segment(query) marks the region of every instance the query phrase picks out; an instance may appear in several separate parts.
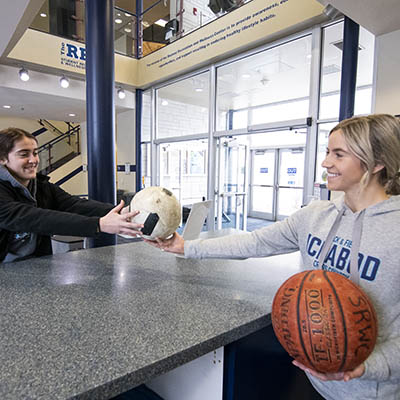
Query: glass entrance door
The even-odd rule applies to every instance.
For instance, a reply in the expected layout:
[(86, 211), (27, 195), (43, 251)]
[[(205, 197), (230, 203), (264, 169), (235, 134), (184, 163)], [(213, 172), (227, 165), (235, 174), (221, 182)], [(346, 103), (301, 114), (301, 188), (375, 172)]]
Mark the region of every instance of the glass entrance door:
[(241, 143), (240, 140), (234, 139), (220, 138), (218, 148), (218, 154), (217, 211), (217, 230), (226, 227), (247, 230), (247, 223), (248, 195), (247, 191), (248, 185), (248, 159), (249, 161), (248, 146), (246, 143)]
[(305, 149), (301, 147), (299, 148), (283, 149), (279, 149), (279, 160), (277, 190), (277, 196), (276, 219), (279, 220), (283, 219), (291, 214), (301, 208), (303, 199), (304, 179), (304, 165)]
[(303, 188), (304, 166), (304, 147), (297, 148), (257, 149), (251, 151), (250, 198), (248, 215), (251, 217), (267, 219), (274, 221), (283, 219), (300, 208), (302, 204)]
[(275, 187), (276, 181), (276, 176), (277, 150), (252, 150), (251, 155), (251, 171), (250, 194), (250, 205), (249, 216), (271, 220), (275, 220), (275, 215), (276, 193)]

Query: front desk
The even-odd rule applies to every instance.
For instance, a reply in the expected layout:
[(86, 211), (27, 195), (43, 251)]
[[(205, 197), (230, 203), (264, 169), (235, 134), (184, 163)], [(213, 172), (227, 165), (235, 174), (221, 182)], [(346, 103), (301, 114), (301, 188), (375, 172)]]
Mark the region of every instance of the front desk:
[(0, 399), (107, 399), (145, 382), (168, 400), (222, 399), (223, 347), (270, 324), (269, 315), (274, 294), (282, 282), (291, 275), (299, 271), (300, 259), (299, 253), (260, 259), (236, 260), (194, 260), (176, 257), (141, 242), (59, 254), (0, 266), (0, 296), (1, 300), (0, 323)]

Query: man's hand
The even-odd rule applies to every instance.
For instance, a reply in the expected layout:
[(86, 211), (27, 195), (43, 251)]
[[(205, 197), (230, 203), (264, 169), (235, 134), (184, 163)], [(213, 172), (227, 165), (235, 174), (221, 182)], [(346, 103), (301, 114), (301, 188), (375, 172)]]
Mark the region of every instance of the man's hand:
[(140, 229), (143, 228), (143, 224), (139, 224), (130, 222), (132, 218), (139, 214), (139, 211), (134, 211), (130, 212), (124, 206), (124, 202), (122, 199), (120, 203), (107, 214), (99, 220), (100, 231), (103, 232), (113, 234), (123, 234), (133, 236), (141, 235)]

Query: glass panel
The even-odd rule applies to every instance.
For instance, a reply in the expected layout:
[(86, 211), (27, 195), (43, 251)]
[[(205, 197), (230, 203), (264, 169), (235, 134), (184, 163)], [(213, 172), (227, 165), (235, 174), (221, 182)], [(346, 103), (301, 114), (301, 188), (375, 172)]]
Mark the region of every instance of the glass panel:
[(274, 185), (275, 165), (275, 151), (255, 151), (253, 154), (253, 177), (252, 181), (253, 185)]
[(321, 82), (320, 107), (319, 118), (338, 118), (339, 112), (340, 89), (342, 62), (342, 54), (341, 47), (343, 43), (343, 22), (323, 28), (323, 35), (322, 65), (321, 74)]
[[(319, 119), (335, 118), (339, 118), (340, 93), (342, 62), (343, 32), (343, 27), (344, 23), (340, 22), (323, 29), (323, 49), (322, 58), (320, 108)], [(372, 102), (373, 67), (375, 39), (371, 33), (360, 27), (358, 65), (356, 83), (355, 109), (354, 115), (367, 114), (371, 112)]]
[(151, 147), (150, 143), (142, 143), (141, 146), (141, 153), (142, 157), (141, 160), (141, 164), (142, 180), (143, 178), (142, 185), (145, 187), (151, 186), (151, 162), (150, 151)]
[(151, 135), (151, 91), (147, 91), (143, 93), (142, 106), (142, 129), (141, 142), (143, 142), (150, 141)]
[(246, 135), (249, 139), (250, 144), (251, 148), (270, 147), (284, 147), (301, 146), (305, 146), (307, 137), (307, 131), (304, 127), (300, 129), (298, 129), (279, 131), (269, 132)]
[(250, 124), (271, 122), (299, 118), (306, 118), (308, 114), (310, 75), (311, 36), (306, 36), (217, 68), (217, 130), (226, 130), (243, 126), (243, 122), (237, 126), (229, 123), (229, 115), (238, 111), (251, 110)]
[(300, 149), (286, 150), (282, 150), (280, 154), (279, 186), (283, 186), (303, 187), (304, 171), (304, 149), (298, 148)]
[(259, 212), (272, 214), (273, 210), (273, 187), (258, 187), (256, 186), (252, 188), (252, 197), (251, 195), (252, 202), (251, 206), (252, 212)]
[(325, 170), (321, 165), (325, 158), (327, 145), (328, 145), (328, 140), (329, 134), (331, 130), (337, 123), (333, 123), (319, 124), (318, 129), (318, 147), (317, 152), (316, 171), (315, 182), (320, 183), (326, 183)]
[(303, 189), (287, 188), (280, 188), (278, 192), (278, 216), (281, 217), (290, 215), (301, 208), (302, 202), (303, 193)]
[(157, 90), (157, 138), (166, 138), (201, 133), (207, 134), (208, 130), (209, 84), (209, 71), (201, 74), (182, 80)]
[(173, 192), (182, 205), (189, 205), (195, 202), (201, 201), (207, 197), (207, 140), (200, 141), (188, 141), (173, 143), (168, 143), (160, 145), (160, 185), (167, 188)]

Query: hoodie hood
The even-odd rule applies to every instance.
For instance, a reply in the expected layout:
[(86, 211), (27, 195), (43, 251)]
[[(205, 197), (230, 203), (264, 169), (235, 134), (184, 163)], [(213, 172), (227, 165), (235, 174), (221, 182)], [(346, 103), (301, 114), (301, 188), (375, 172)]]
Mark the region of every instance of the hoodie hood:
[(35, 203), (36, 203), (36, 197), (37, 183), (36, 179), (34, 179), (30, 181), (28, 187), (26, 187), (19, 182), (9, 171), (5, 166), (1, 165), (0, 166), (0, 180), (8, 182), (14, 187), (20, 189), (23, 193), (25, 197)]
[[(368, 207), (365, 210), (365, 217), (369, 217), (387, 213), (400, 210), (400, 195), (394, 195), (389, 198), (385, 200)], [(333, 200), (331, 202), (339, 212), (345, 206), (345, 215), (347, 211), (349, 211), (354, 214), (358, 213), (353, 213), (345, 203), (344, 198), (344, 193)]]

